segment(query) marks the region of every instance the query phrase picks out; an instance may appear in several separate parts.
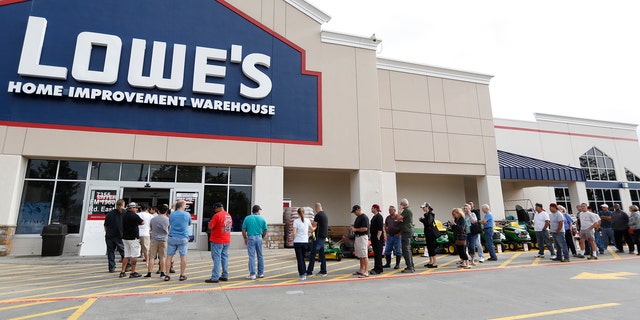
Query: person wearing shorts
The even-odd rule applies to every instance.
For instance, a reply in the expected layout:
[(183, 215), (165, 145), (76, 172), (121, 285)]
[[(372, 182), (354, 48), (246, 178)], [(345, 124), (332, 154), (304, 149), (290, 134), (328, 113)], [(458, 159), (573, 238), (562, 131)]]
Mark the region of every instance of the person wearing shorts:
[(122, 220), (123, 234), (124, 256), (122, 263), (122, 268), (119, 277), (122, 278), (126, 276), (126, 267), (129, 261), (131, 265), (131, 272), (129, 276), (131, 278), (137, 278), (141, 276), (136, 270), (137, 259), (140, 255), (139, 229), (138, 226), (143, 225), (144, 221), (137, 214), (138, 205), (134, 202), (129, 203), (127, 212), (123, 215)]
[[(179, 252), (180, 256), (180, 275), (179, 280), (182, 281), (186, 280), (185, 271), (187, 262), (188, 228), (191, 223), (191, 217), (188, 212), (184, 211), (186, 207), (186, 202), (183, 200), (178, 200), (175, 205), (175, 211), (171, 213), (169, 219), (170, 229), (167, 242), (167, 256), (165, 259), (165, 270), (169, 270), (171, 261), (176, 252)], [(163, 281), (170, 281), (170, 276), (166, 274)]]
[(353, 274), (358, 276), (360, 278), (369, 277), (368, 266), (368, 243), (369, 221), (368, 217), (362, 213), (361, 207), (358, 205), (354, 205), (351, 212), (355, 214), (356, 218), (353, 225), (350, 230), (355, 233), (355, 239), (354, 243), (355, 255), (359, 259), (360, 265), (359, 270)]
[(580, 253), (576, 256), (579, 258), (584, 258), (585, 242), (589, 243), (592, 249), (592, 255), (587, 258), (590, 259), (597, 259), (597, 248), (595, 242), (594, 230), (599, 226), (600, 222), (598, 215), (587, 210), (587, 204), (583, 202), (580, 206), (579, 220), (581, 225), (580, 236)]
[(147, 264), (148, 268), (146, 277), (151, 277), (151, 273), (153, 268), (156, 255), (158, 256), (160, 277), (164, 278), (165, 275), (164, 264), (166, 256), (169, 227), (169, 219), (167, 216), (167, 207), (161, 207), (158, 214), (150, 220), (150, 228), (151, 234), (149, 255), (150, 259)]

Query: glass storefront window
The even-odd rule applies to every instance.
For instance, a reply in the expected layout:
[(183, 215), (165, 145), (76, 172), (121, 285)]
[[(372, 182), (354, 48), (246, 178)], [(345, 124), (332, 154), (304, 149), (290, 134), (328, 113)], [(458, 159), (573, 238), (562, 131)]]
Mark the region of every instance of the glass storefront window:
[(177, 182), (188, 183), (202, 183), (202, 166), (178, 166), (177, 171)]
[(611, 207), (615, 204), (619, 204), (622, 208), (622, 203), (619, 190), (617, 189), (603, 189), (587, 188), (587, 195), (589, 202), (589, 206), (596, 212), (600, 210), (600, 206), (606, 203)]
[(44, 226), (48, 224), (51, 210), (51, 205), (55, 183), (54, 181), (25, 181), (18, 217), (16, 230), (16, 234), (40, 234)]
[(225, 167), (206, 167), (205, 170), (205, 183), (220, 184), (227, 184), (228, 182), (228, 174), (229, 168)]
[(252, 184), (252, 169), (250, 168), (230, 168), (230, 184)]
[(67, 225), (69, 233), (79, 233), (82, 216), (82, 209), (86, 182), (58, 181), (57, 183), (53, 205), (53, 213), (51, 217), (51, 223), (59, 223)]
[(91, 173), (90, 180), (108, 180), (115, 181), (119, 180), (120, 170), (120, 163), (108, 162), (92, 162)]
[(73, 180), (86, 180), (87, 175), (88, 161), (69, 161), (61, 160), (58, 175), (58, 179)]
[(29, 160), (26, 177), (34, 179), (55, 179), (57, 170), (58, 160), (42, 160), (32, 159)]
[(176, 165), (172, 165), (150, 164), (151, 177), (151, 181), (158, 182), (175, 182), (176, 176)]
[(149, 164), (127, 163), (122, 163), (122, 172), (120, 180), (123, 181), (139, 181), (144, 182), (148, 181), (149, 173)]
[(228, 211), (233, 219), (233, 231), (242, 231), (241, 227), (244, 219), (251, 211), (251, 197), (252, 187), (248, 186), (244, 187), (234, 186), (230, 187), (229, 194), (229, 207)]
[(597, 148), (593, 147), (586, 152), (586, 153), (579, 157), (579, 162), (584, 171), (587, 178), (589, 180), (615, 181), (616, 177), (614, 164), (612, 158), (608, 156)]

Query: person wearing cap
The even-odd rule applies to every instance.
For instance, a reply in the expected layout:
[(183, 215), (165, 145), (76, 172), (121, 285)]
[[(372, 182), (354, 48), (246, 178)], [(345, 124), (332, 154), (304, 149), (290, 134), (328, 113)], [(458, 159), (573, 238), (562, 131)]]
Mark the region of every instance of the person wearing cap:
[(439, 231), (435, 223), (435, 214), (433, 210), (428, 202), (424, 202), (421, 206), (424, 214), (419, 220), (423, 223), (424, 227), (424, 231), (429, 262), (423, 266), (430, 268), (438, 268), (436, 256), (437, 243), (436, 241), (439, 236)]
[(349, 230), (355, 234), (354, 249), (355, 254), (359, 261), (359, 270), (353, 273), (354, 275), (358, 275), (359, 278), (369, 277), (368, 266), (368, 247), (369, 221), (368, 217), (362, 213), (362, 208), (358, 205), (353, 205), (351, 212), (355, 214), (356, 218)]
[(136, 214), (139, 207), (134, 201), (128, 204), (128, 209), (124, 214), (122, 218), (123, 237), (124, 253), (124, 257), (122, 263), (122, 268), (119, 277), (122, 278), (126, 276), (126, 266), (130, 261), (131, 269), (130, 278), (137, 278), (142, 276), (136, 272), (137, 259), (140, 255), (139, 226), (144, 224), (144, 221)]
[(595, 231), (596, 244), (598, 248), (600, 254), (604, 254), (604, 253), (608, 246), (614, 242), (614, 233), (611, 225), (612, 215), (611, 211), (609, 210), (609, 206), (605, 203), (600, 206), (601, 210), (597, 212), (598, 216), (599, 216), (601, 221), (599, 229)]
[(233, 220), (230, 214), (226, 212), (222, 203), (217, 201), (213, 206), (214, 210), (214, 214), (207, 225), (210, 231), (210, 244), (213, 263), (212, 273), (210, 278), (205, 280), (205, 283), (217, 283), (220, 281), (228, 281), (228, 251), (230, 243), (230, 235), (233, 225)]
[(379, 204), (373, 204), (371, 210), (373, 216), (370, 221), (370, 225), (371, 243), (374, 254), (374, 268), (368, 273), (373, 274), (379, 274), (383, 273), (383, 265), (382, 258), (384, 242), (384, 235), (383, 231), (384, 227), (384, 221), (381, 214), (380, 215), (381, 210)]
[(386, 236), (385, 255), (386, 263), (382, 268), (389, 268), (391, 260), (391, 253), (394, 252), (395, 256), (396, 263), (393, 269), (399, 269), (401, 259), (402, 255), (401, 246), (401, 233), (399, 223), (396, 219), (397, 213), (395, 206), (391, 205), (388, 210), (389, 214), (385, 220), (385, 232)]
[[(266, 236), (268, 229), (266, 221), (260, 214), (262, 209), (259, 205), (254, 205), (252, 208), (252, 213), (244, 219), (242, 226), (242, 233), (248, 253), (249, 259), (248, 263), (249, 275), (245, 279), (252, 280), (264, 277), (264, 261), (262, 251), (262, 239)], [(258, 260), (257, 262), (258, 266), (256, 274), (256, 255)]]
[[(175, 204), (175, 210), (169, 215), (170, 229), (167, 244), (167, 257), (165, 260), (165, 270), (171, 270), (171, 265), (176, 252), (180, 253), (180, 272), (179, 281), (187, 280), (185, 273), (187, 262), (188, 245), (189, 235), (189, 227), (191, 224), (191, 217), (189, 213), (185, 211), (186, 207), (186, 202), (183, 200), (178, 200)], [(164, 281), (169, 281), (171, 277), (167, 273), (164, 278)]]
[(108, 265), (108, 271), (111, 273), (115, 272), (116, 263), (115, 258), (115, 249), (119, 252), (121, 259), (124, 259), (124, 247), (122, 239), (123, 234), (122, 223), (122, 218), (125, 211), (125, 200), (119, 199), (116, 203), (116, 208), (112, 210), (106, 215), (104, 223), (105, 239), (107, 249)]
[[(594, 234), (594, 230), (598, 227), (600, 223), (600, 219), (598, 215), (594, 213), (589, 211), (586, 203), (582, 203), (579, 207), (578, 218), (579, 219), (580, 231), (579, 235), (580, 239), (580, 252), (575, 256), (578, 258), (585, 258), (585, 254), (589, 255), (588, 259), (597, 259), (597, 255), (598, 251), (595, 242)], [(590, 254), (587, 253), (585, 243), (589, 244), (591, 249)]]
[[(315, 233), (315, 239), (312, 244), (310, 250), (310, 257), (315, 257), (317, 252), (320, 265), (320, 270), (315, 276), (326, 277), (327, 275), (326, 258), (324, 248), (325, 241), (328, 236), (328, 218), (325, 212), (323, 211), (321, 203), (316, 203), (314, 207), (315, 215), (312, 224), (312, 229)], [(309, 263), (307, 267), (306, 276), (311, 276), (313, 273), (315, 263), (315, 259), (309, 259)]]
[(549, 215), (550, 219), (549, 230), (554, 242), (554, 245), (557, 251), (557, 255), (554, 261), (566, 262), (570, 261), (567, 244), (565, 239), (564, 220), (564, 215), (558, 210), (558, 206), (556, 203), (552, 203), (549, 205), (550, 213)]
[(400, 199), (400, 205), (401, 211), (396, 220), (400, 223), (401, 236), (402, 250), (402, 254), (404, 258), (407, 267), (400, 272), (404, 273), (414, 273), (415, 271), (414, 265), (412, 257), (411, 243), (411, 239), (413, 234), (413, 214), (409, 207), (409, 202), (406, 198)]

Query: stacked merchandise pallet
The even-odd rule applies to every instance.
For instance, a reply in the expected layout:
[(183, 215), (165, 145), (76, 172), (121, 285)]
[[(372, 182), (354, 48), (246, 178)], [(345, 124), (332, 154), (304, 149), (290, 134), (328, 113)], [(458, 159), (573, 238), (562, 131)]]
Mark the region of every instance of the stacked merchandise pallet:
[[(285, 247), (292, 248), (293, 246), (293, 241), (294, 237), (293, 230), (293, 224), (294, 220), (298, 218), (298, 214), (297, 212), (299, 207), (291, 207), (285, 208), (284, 215), (286, 240), (285, 243)], [(311, 207), (303, 207), (305, 214), (305, 219), (310, 219), (308, 220), (313, 221), (315, 213)]]

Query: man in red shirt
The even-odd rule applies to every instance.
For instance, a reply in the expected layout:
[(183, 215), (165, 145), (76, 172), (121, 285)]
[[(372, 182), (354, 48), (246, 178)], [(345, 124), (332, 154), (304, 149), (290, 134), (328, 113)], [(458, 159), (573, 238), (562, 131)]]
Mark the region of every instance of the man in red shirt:
[[(210, 238), (211, 252), (213, 262), (213, 266), (211, 278), (204, 281), (207, 283), (217, 283), (220, 281), (228, 281), (228, 250), (230, 242), (230, 233), (232, 229), (232, 218), (229, 213), (225, 211), (222, 203), (216, 202), (213, 207), (215, 212), (208, 225), (211, 232)], [(220, 267), (222, 268), (222, 272), (220, 274)]]

